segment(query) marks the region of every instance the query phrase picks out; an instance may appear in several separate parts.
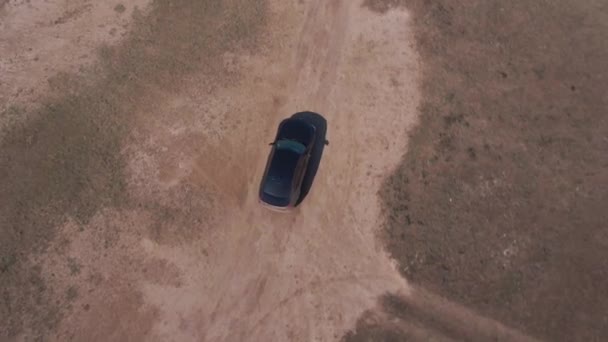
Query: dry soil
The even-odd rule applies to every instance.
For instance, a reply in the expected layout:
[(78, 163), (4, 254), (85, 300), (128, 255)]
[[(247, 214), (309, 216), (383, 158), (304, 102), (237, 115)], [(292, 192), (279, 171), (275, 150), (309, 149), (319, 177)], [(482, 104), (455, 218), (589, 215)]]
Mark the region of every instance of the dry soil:
[[(3, 5), (2, 53), (4, 110), (1, 151), (2, 299), (1, 321), (3, 337), (20, 340), (116, 340), (237, 341), (338, 340), (355, 322), (384, 292), (408, 292), (408, 286), (375, 238), (381, 223), (381, 204), (376, 192), (398, 163), (406, 147), (406, 131), (416, 123), (419, 68), (409, 24), (412, 16), (403, 8), (381, 16), (351, 1), (181, 1), (130, 4), (93, 3), (88, 1), (59, 1), (42, 4), (10, 2)], [(328, 145), (308, 196), (295, 212), (286, 215), (270, 212), (257, 204), (257, 190), (272, 136), (281, 119), (304, 109), (320, 113), (328, 123)]]
[[(457, 6), (446, 1), (296, 1), (198, 0), (103, 2), (86, 0), (10, 1), (0, 3), (0, 339), (22, 341), (253, 341), (600, 340), (608, 336), (606, 250), (608, 140), (606, 115), (607, 7), (600, 1), (509, 2), (475, 1)], [(328, 140), (312, 188), (298, 209), (290, 214), (273, 213), (257, 204), (257, 190), (271, 139), (280, 120), (298, 111), (314, 111), (326, 118)]]
[[(384, 240), (392, 256), (400, 262), (400, 271), (411, 283), (466, 306), (484, 317), (490, 317), (531, 336), (549, 341), (604, 341), (608, 338), (608, 138), (608, 4), (603, 1), (469, 1), (457, 4), (451, 1), (371, 1), (365, 1), (370, 9), (385, 13), (396, 6), (405, 6), (412, 14), (418, 51), (424, 61), (421, 89), (420, 124), (411, 136), (408, 152), (395, 174), (387, 179), (382, 194), (387, 216)], [(436, 328), (444, 339), (489, 341), (494, 339), (470, 330), (471, 321), (445, 320), (434, 314), (421, 315), (420, 306), (390, 295), (359, 320), (358, 327), (346, 336), (345, 341), (411, 340), (411, 329), (403, 330), (403, 324)]]

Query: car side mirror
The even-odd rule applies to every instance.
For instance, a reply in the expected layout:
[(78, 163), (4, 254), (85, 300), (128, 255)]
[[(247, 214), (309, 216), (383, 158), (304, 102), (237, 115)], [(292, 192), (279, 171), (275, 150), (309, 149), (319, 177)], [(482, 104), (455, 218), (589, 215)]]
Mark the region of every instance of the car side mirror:
[(327, 140), (325, 140), (324, 143), (325, 145), (329, 145), (329, 141)]

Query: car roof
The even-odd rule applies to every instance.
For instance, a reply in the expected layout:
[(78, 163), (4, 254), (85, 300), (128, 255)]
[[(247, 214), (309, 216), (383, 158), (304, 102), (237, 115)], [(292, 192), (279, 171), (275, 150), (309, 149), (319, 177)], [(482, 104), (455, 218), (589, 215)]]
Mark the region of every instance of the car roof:
[(291, 139), (296, 140), (302, 143), (307, 146), (311, 144), (314, 138), (316, 128), (309, 123), (300, 119), (289, 118), (282, 121), (279, 127), (277, 134), (277, 140), (284, 139)]
[(291, 196), (291, 189), (294, 176), (297, 166), (302, 154), (295, 151), (289, 148), (276, 148), (273, 154), (262, 189), (266, 193), (276, 197), (286, 198)]

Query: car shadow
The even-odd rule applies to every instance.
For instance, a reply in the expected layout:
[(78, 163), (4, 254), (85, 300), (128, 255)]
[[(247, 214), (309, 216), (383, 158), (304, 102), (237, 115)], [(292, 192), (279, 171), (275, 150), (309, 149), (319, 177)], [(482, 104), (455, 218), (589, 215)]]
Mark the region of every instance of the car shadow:
[(299, 205), (309, 193), (320, 164), (321, 159), (325, 146), (329, 144), (326, 138), (327, 130), (327, 122), (323, 116), (317, 113), (308, 111), (294, 113), (292, 117), (306, 122), (315, 126), (316, 130), (315, 144), (311, 152), (311, 156), (304, 176), (300, 195), (295, 205)]

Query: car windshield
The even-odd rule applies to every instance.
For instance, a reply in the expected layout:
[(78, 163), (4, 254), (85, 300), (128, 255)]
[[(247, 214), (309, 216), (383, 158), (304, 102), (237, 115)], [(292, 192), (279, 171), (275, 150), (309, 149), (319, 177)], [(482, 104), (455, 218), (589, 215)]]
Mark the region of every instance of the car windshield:
[(284, 139), (276, 142), (276, 146), (277, 150), (283, 150), (295, 152), (296, 154), (300, 155), (304, 153), (306, 149), (306, 147), (302, 144), (294, 140), (290, 140)]
[(291, 196), (293, 177), (298, 164), (299, 159), (306, 149), (301, 143), (291, 140), (281, 140), (276, 143), (276, 148), (270, 165), (265, 183), (263, 187), (263, 192), (276, 198), (283, 199), (289, 201)]

